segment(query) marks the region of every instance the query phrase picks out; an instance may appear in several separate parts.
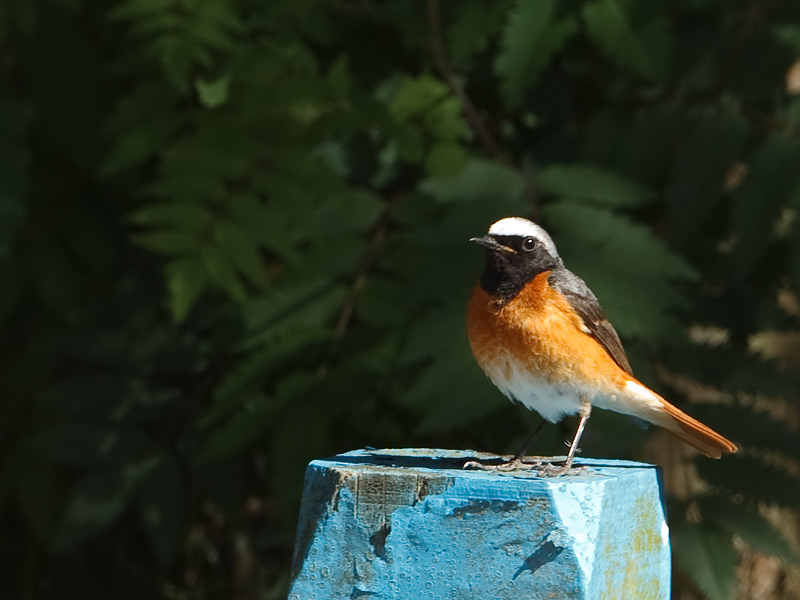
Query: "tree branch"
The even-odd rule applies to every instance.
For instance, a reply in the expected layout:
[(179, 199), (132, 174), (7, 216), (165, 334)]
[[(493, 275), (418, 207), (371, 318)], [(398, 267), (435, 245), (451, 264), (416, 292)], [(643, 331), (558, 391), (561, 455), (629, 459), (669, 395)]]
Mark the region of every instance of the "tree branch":
[(330, 346), (324, 359), (317, 369), (317, 376), (321, 378), (325, 377), (338, 348), (348, 329), (354, 313), (358, 296), (367, 280), (368, 275), (377, 257), (379, 248), (384, 241), (388, 231), (390, 222), (390, 211), (395, 199), (393, 195), (385, 201), (384, 210), (373, 229), (372, 234), (362, 255), (360, 262), (338, 316)]
[(480, 139), (492, 158), (499, 159), (507, 162), (495, 140), (479, 113), (457, 78), (448, 60), (442, 35), (440, 13), (438, 0), (427, 0), (427, 8), (432, 50), (434, 62), (441, 75), (450, 89), (460, 100), (464, 114), (470, 126)]
[[(439, 4), (439, 0), (427, 0), (427, 8), (433, 58), (436, 67), (450, 89), (459, 99), (465, 116), (471, 128), (478, 136), (491, 158), (498, 160), (511, 166), (511, 161), (501, 150), (485, 122), (459, 81), (447, 57), (442, 31)], [(523, 195), (530, 205), (532, 218), (536, 221), (540, 221), (539, 198), (538, 190), (532, 181), (528, 181), (523, 191)]]

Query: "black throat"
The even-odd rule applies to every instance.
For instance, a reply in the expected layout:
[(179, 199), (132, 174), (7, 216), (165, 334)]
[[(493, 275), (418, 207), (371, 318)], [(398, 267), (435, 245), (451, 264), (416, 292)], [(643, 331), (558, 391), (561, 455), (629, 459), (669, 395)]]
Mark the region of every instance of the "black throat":
[(524, 252), (516, 240), (498, 238), (498, 241), (518, 251), (514, 254), (495, 251), (487, 251), (486, 265), (480, 279), (481, 288), (501, 303), (505, 304), (512, 300), (528, 283), (541, 273), (563, 268), (563, 263), (559, 257), (554, 257), (548, 253), (544, 246), (540, 245), (531, 252)]

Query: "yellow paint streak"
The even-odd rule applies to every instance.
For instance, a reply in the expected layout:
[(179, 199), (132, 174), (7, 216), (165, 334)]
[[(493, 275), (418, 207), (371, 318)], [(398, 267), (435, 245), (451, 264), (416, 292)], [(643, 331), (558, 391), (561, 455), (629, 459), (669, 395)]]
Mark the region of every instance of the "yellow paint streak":
[[(659, 580), (653, 573), (648, 576), (642, 572), (643, 557), (652, 558), (661, 552), (662, 539), (660, 533), (661, 527), (660, 523), (661, 515), (654, 505), (645, 498), (641, 497), (635, 503), (631, 512), (624, 516), (625, 519), (636, 523), (632, 547), (626, 551), (619, 548), (610, 547), (609, 543), (613, 536), (599, 534), (607, 541), (600, 552), (608, 566), (604, 588), (599, 596), (600, 600), (639, 600), (656, 599), (662, 597)], [(623, 573), (621, 582), (614, 576)], [(613, 527), (613, 523), (608, 523), (607, 527)]]

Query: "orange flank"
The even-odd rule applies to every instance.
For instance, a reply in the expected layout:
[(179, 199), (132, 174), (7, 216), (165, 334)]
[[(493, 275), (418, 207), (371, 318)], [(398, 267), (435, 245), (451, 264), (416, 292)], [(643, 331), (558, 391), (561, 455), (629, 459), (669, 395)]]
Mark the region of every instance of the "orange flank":
[(576, 414), (580, 409), (580, 397), (586, 397), (595, 406), (638, 417), (664, 428), (710, 457), (719, 458), (723, 452), (736, 452), (736, 445), (675, 407), (625, 372), (598, 341), (590, 333), (567, 299), (550, 286), (548, 280), (551, 270), (537, 275), (506, 303), (494, 298), (477, 285), (468, 304), (467, 323), (469, 341), (476, 360), (487, 375), (501, 391), (540, 413), (546, 419), (556, 421), (564, 414)]

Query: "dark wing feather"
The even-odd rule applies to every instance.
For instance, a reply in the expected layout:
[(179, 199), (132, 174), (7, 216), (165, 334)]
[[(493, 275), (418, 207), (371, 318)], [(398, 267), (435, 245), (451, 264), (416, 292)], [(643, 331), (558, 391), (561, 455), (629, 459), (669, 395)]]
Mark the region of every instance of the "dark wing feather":
[(560, 267), (552, 272), (548, 279), (549, 284), (565, 297), (575, 311), (581, 318), (590, 335), (597, 340), (610, 356), (626, 373), (633, 375), (630, 365), (618, 335), (606, 317), (596, 297), (582, 279), (564, 267)]

